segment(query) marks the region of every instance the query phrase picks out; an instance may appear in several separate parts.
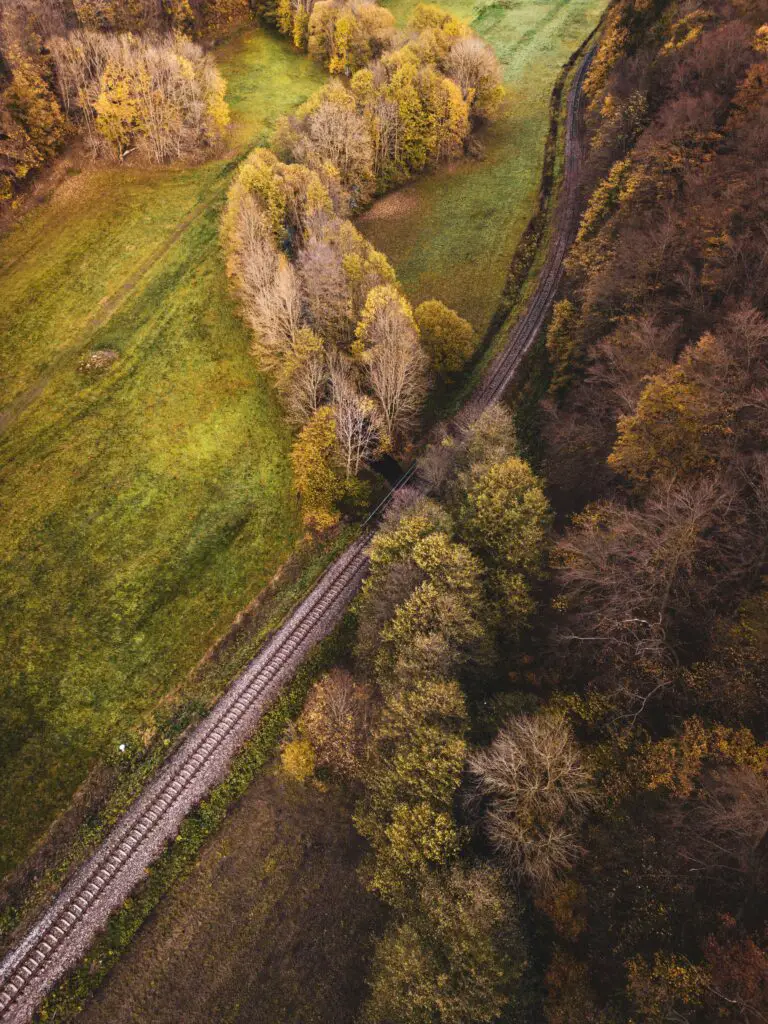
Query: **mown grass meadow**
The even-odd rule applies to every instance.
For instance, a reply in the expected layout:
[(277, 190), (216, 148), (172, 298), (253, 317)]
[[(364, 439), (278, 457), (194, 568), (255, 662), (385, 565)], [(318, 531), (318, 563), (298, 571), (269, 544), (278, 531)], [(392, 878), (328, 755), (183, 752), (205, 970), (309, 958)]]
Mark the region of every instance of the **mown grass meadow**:
[[(2, 682), (3, 740), (0, 755), (0, 876), (19, 861), (69, 799), (96, 759), (130, 737), (151, 732), (153, 711), (186, 677), (210, 644), (272, 576), (294, 546), (301, 530), (287, 460), (290, 437), (274, 397), (249, 356), (249, 340), (228, 289), (218, 242), (218, 217), (237, 154), (265, 138), (279, 115), (305, 99), (324, 79), (319, 69), (276, 37), (254, 30), (235, 38), (218, 53), (235, 119), (231, 150), (224, 158), (189, 169), (87, 168), (69, 179), (1, 242), (3, 430), (0, 440), (0, 584), (3, 594)], [(119, 359), (103, 371), (82, 371), (81, 361), (97, 349), (118, 352)]]

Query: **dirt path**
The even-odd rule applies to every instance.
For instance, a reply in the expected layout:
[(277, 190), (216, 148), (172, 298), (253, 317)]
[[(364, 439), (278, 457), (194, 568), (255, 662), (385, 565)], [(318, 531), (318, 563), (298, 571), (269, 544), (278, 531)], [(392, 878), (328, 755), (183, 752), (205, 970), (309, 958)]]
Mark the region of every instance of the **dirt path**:
[[(28, 1021), (45, 995), (86, 950), (111, 913), (121, 905), (155, 858), (177, 833), (183, 819), (227, 773), (232, 758), (255, 729), (267, 706), (315, 645), (337, 625), (364, 578), (368, 564), (367, 546), (373, 531), (364, 529), (361, 537), (342, 554), (233, 684), (208, 716), (184, 741), (88, 862), (70, 880), (54, 903), (0, 966), (0, 1021), (17, 1024)], [(568, 96), (565, 143), (566, 153), (563, 187), (548, 257), (527, 307), (510, 332), (505, 347), (490, 366), (465, 414), (475, 415), (503, 394), (526, 352), (534, 342), (555, 297), (562, 272), (563, 259), (574, 232), (578, 210), (578, 180), (582, 157), (580, 133), (582, 83), (592, 53), (585, 58)], [(409, 487), (416, 496), (422, 488), (411, 480)]]

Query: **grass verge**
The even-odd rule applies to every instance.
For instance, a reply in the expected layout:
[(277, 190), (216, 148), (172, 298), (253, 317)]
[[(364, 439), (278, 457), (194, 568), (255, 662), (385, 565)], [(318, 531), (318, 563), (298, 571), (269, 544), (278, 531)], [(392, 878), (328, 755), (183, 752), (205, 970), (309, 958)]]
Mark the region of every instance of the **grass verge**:
[(125, 752), (114, 751), (96, 767), (66, 814), (59, 819), (42, 846), (8, 881), (5, 891), (5, 906), (0, 917), (0, 949), (13, 947), (14, 941), (29, 927), (71, 874), (94, 850), (139, 793), (144, 785), (190, 730), (206, 714), (220, 694), (257, 653), (267, 638), (285, 619), (297, 602), (304, 596), (334, 557), (346, 547), (357, 531), (352, 526), (306, 544), (292, 556), (259, 595), (237, 618), (225, 635), (213, 645), (190, 676), (187, 689), (168, 696), (154, 714), (152, 734), (126, 746)]
[(45, 1001), (38, 1014), (40, 1020), (55, 1020), (60, 1023), (74, 1019), (126, 949), (139, 929), (167, 892), (192, 872), (205, 841), (221, 827), (230, 809), (243, 795), (271, 758), (287, 725), (299, 715), (312, 681), (333, 665), (350, 641), (352, 619), (348, 618), (335, 633), (317, 647), (264, 716), (257, 732), (239, 753), (228, 776), (184, 822), (176, 839), (147, 872), (147, 876), (120, 910), (111, 917), (106, 929), (97, 939), (83, 960), (53, 991)]

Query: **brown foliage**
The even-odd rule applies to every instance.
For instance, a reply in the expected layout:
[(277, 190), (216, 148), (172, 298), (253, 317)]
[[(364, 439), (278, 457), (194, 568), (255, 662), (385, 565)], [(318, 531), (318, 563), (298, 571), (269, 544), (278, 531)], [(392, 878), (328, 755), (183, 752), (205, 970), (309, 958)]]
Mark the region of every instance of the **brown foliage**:
[(477, 752), (470, 758), (469, 769), (475, 800), (488, 802), (482, 822), (491, 844), (515, 876), (544, 891), (551, 887), (559, 874), (572, 865), (582, 851), (578, 829), (584, 814), (596, 802), (591, 772), (584, 762), (565, 721), (557, 717), (528, 715), (510, 719), (488, 748)]
[(300, 733), (311, 743), (316, 764), (344, 778), (351, 779), (358, 774), (371, 722), (373, 701), (371, 688), (357, 681), (349, 672), (336, 668), (324, 676), (314, 687), (308, 699), (299, 724)]
[(611, 502), (587, 511), (560, 544), (561, 569), (559, 574), (565, 603), (567, 624), (560, 634), (572, 647), (587, 646), (594, 660), (630, 667), (638, 661), (654, 667), (674, 662), (679, 645), (685, 642), (687, 630), (704, 632), (720, 601), (727, 601), (729, 591), (738, 590), (759, 563), (762, 552), (749, 543), (752, 530), (747, 508), (727, 480), (711, 478), (692, 483), (665, 481), (651, 493), (641, 508), (632, 508)]

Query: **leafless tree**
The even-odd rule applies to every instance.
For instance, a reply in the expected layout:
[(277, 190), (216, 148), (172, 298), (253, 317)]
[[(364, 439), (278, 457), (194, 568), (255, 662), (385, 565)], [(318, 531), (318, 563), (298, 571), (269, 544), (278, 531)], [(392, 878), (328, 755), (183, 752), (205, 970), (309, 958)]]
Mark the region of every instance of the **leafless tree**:
[(357, 476), (363, 466), (372, 459), (376, 451), (380, 434), (379, 416), (377, 406), (371, 398), (361, 393), (354, 381), (349, 363), (343, 356), (336, 354), (330, 361), (331, 398), (336, 424), (337, 438), (346, 477)]
[(264, 368), (272, 373), (278, 371), (301, 328), (301, 302), (296, 276), (292, 266), (277, 249), (264, 213), (254, 196), (247, 195), (242, 198), (237, 211), (233, 242), (234, 249), (230, 263), (240, 286), (244, 312), (255, 333), (253, 347)]
[(343, 187), (352, 197), (354, 205), (359, 206), (369, 199), (373, 185), (373, 153), (370, 133), (364, 118), (356, 110), (353, 102), (335, 102), (330, 98), (318, 106), (310, 115), (294, 149), (295, 158), (314, 167), (322, 166), (325, 161), (329, 161), (338, 169)]
[(446, 60), (446, 72), (460, 88), (474, 115), (478, 117), (486, 117), (493, 113), (499, 102), (503, 91), (501, 68), (492, 48), (477, 36), (472, 35), (457, 39), (453, 44)]
[(88, 139), (93, 143), (95, 139), (95, 115), (93, 107), (98, 95), (99, 82), (107, 60), (106, 52), (100, 43), (100, 38), (96, 33), (79, 31), (51, 38), (48, 44), (54, 63), (58, 88), (65, 111), (69, 117), (80, 116)]
[(417, 424), (428, 388), (428, 359), (420, 345), (416, 328), (396, 293), (392, 289), (393, 294), (379, 305), (366, 331), (367, 350), (364, 356), (367, 367), (370, 387), (380, 405), (385, 431), (394, 444), (402, 442)]
[(596, 802), (592, 774), (584, 762), (567, 724), (562, 718), (550, 715), (525, 715), (510, 719), (487, 749), (476, 752), (470, 759), (469, 768), (474, 801), (485, 806), (483, 823), (490, 842), (518, 879), (526, 879), (538, 888), (545, 887), (581, 853), (578, 828), (586, 812)]
[(193, 156), (205, 146), (218, 142), (223, 128), (216, 118), (224, 113), (223, 102), (224, 84), (211, 57), (197, 44), (181, 36), (139, 36), (129, 33), (115, 34), (78, 30), (64, 37), (52, 38), (48, 43), (54, 62), (58, 84), (65, 110), (82, 121), (88, 138), (94, 148), (108, 151), (113, 144), (99, 132), (95, 106), (104, 84), (103, 75), (107, 69), (122, 80), (130, 97), (133, 115), (129, 129), (134, 135), (131, 144), (148, 162), (157, 163)]
[(701, 790), (694, 800), (673, 810), (670, 819), (670, 830), (686, 870), (716, 877), (730, 885), (746, 885), (747, 891), (764, 890), (768, 875), (768, 780), (765, 775), (743, 767), (732, 766), (715, 770), (705, 777)]
[(373, 695), (370, 687), (357, 681), (350, 673), (342, 669), (334, 669), (320, 679), (310, 694), (300, 720), (300, 730), (311, 742), (318, 764), (344, 777), (354, 777), (362, 760), (373, 711)]
[(562, 639), (589, 647), (598, 659), (605, 653), (615, 662), (630, 664), (638, 659), (659, 664), (674, 658), (674, 637), (682, 626), (702, 626), (716, 610), (716, 598), (725, 599), (727, 586), (744, 579), (761, 556), (762, 546), (754, 544), (741, 497), (729, 479), (713, 477), (695, 482), (661, 481), (640, 509), (611, 502), (588, 511), (559, 545), (561, 564), (560, 576), (567, 602), (567, 626), (562, 632)]
[(338, 246), (326, 237), (311, 233), (306, 245), (299, 255), (296, 264), (304, 304), (309, 320), (316, 331), (329, 342), (335, 342), (345, 346), (350, 343), (354, 327), (350, 317), (351, 296), (343, 266), (343, 254)]
[(286, 380), (281, 381), (281, 389), (289, 417), (294, 425), (299, 426), (305, 424), (326, 400), (329, 380), (327, 361), (323, 350), (309, 352), (299, 359)]

